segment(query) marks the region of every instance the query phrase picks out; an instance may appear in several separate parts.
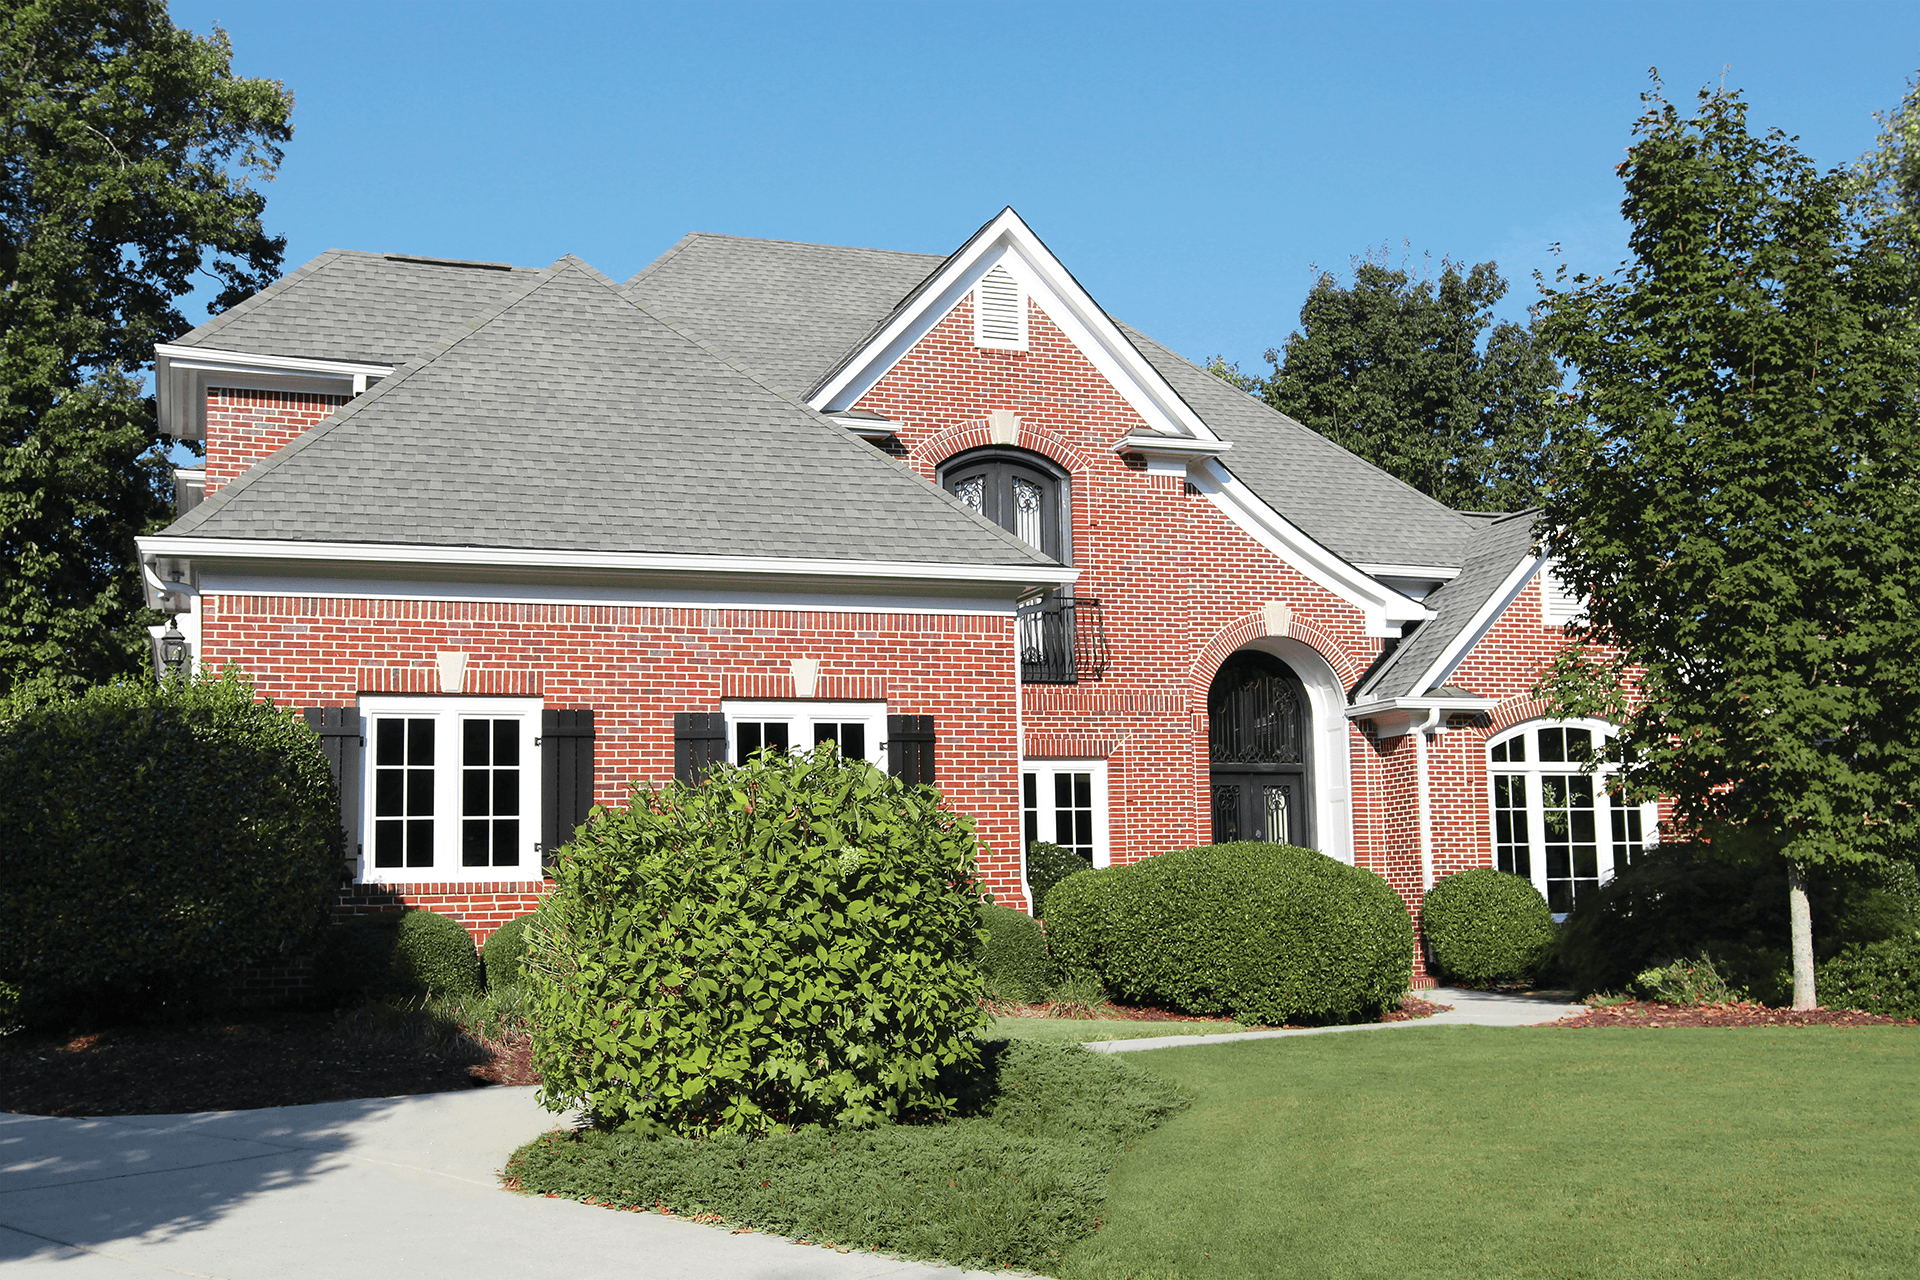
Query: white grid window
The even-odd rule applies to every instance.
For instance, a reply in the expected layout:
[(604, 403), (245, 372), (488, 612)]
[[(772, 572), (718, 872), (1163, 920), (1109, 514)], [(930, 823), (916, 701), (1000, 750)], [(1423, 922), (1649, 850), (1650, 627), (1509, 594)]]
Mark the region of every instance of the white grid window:
[(1566, 916), (1583, 893), (1598, 887), (1654, 841), (1657, 804), (1625, 805), (1606, 792), (1606, 769), (1595, 775), (1585, 769), (1610, 729), (1598, 720), (1555, 723), (1533, 722), (1492, 738), (1488, 745), (1491, 832), (1495, 868), (1531, 880), (1558, 919)]
[(358, 880), (362, 883), (531, 879), (540, 877), (538, 736), (541, 700), (370, 696), (359, 700), (364, 723), (362, 824)]
[(745, 763), (756, 751), (767, 750), (782, 752), (809, 749), (823, 743), (833, 742), (844, 757), (868, 760), (884, 768), (885, 702), (834, 702), (803, 700), (775, 700), (771, 701), (728, 701), (721, 706), (727, 725), (727, 759), (734, 764)]
[(1107, 783), (1107, 768), (1105, 760), (1082, 761), (1027, 761), (1022, 771), (1023, 848), (1030, 848), (1034, 841), (1052, 843), (1081, 856), (1093, 867), (1108, 867), (1110, 860)]

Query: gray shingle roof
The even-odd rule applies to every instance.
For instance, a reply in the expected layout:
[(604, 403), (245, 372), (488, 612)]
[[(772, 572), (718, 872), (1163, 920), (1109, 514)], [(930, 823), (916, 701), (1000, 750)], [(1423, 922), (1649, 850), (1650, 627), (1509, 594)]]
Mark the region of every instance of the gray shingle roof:
[(718, 349), (756, 371), (785, 393), (800, 396), (947, 258), (942, 256), (694, 233), (687, 236), (622, 286), (623, 292), (665, 318), (682, 323)]
[(1433, 691), (1415, 686), (1452, 641), (1459, 636), (1534, 545), (1537, 513), (1529, 511), (1490, 519), (1480, 518), (1467, 543), (1461, 572), (1424, 601), (1438, 616), (1423, 623), (1374, 673), (1355, 695), (1361, 700), (1424, 695)]
[(330, 249), (257, 294), (177, 340), (178, 344), (249, 353), (397, 365), (423, 352), (451, 330), (517, 292), (538, 270), (486, 263), (469, 263)]
[(1050, 565), (1054, 563), (840, 428), (712, 353), (688, 335), (624, 297), (600, 274), (571, 256), (540, 273), (514, 273), (515, 293), (176, 522), (167, 534), (308, 541), (934, 562), (962, 565)]

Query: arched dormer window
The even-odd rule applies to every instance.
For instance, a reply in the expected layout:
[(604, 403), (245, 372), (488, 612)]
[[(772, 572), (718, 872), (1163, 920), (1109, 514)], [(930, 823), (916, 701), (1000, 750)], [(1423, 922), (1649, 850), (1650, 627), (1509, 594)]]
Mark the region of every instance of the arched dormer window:
[(1065, 471), (1040, 455), (1021, 450), (992, 448), (969, 451), (948, 462), (941, 470), (941, 484), (963, 504), (1063, 564), (1072, 565), (1070, 498), (1070, 481)]
[(1581, 894), (1599, 886), (1657, 839), (1657, 804), (1630, 805), (1607, 793), (1606, 780), (1611, 770), (1588, 772), (1588, 764), (1612, 729), (1602, 721), (1532, 721), (1494, 736), (1488, 743), (1491, 831), (1495, 868), (1531, 880), (1558, 918), (1570, 912)]

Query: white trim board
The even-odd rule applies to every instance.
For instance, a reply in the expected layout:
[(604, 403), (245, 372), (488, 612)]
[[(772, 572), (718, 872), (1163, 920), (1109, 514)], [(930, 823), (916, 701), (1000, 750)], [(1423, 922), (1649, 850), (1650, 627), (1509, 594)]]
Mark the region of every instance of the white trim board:
[(1417, 695), (1441, 686), (1514, 601), (1546, 558), (1530, 554), (1523, 557), (1497, 591), (1487, 599), (1466, 626), (1452, 639), (1425, 673), (1411, 687)]
[(1003, 265), (1021, 287), (1023, 297), (1039, 307), (1151, 428), (1164, 434), (1212, 441), (1218, 438), (1135, 347), (1010, 206), (979, 232), (937, 272), (911, 304), (849, 358), (808, 400), (811, 407), (832, 414), (850, 409), (972, 291), (986, 272)]
[(160, 432), (181, 439), (205, 440), (207, 389), (212, 386), (231, 386), (241, 389), (351, 396), (364, 392), (369, 384), (389, 376), (394, 368), (386, 365), (285, 356), (267, 356), (208, 348), (161, 343), (155, 345), (155, 382)]

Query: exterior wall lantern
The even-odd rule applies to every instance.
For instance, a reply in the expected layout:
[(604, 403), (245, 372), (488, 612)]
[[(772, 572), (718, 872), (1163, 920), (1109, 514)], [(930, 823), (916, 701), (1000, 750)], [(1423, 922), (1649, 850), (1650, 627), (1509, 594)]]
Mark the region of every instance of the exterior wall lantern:
[(167, 630), (160, 638), (160, 654), (165, 673), (169, 677), (179, 674), (187, 664), (187, 640), (177, 627), (177, 618), (170, 618)]

